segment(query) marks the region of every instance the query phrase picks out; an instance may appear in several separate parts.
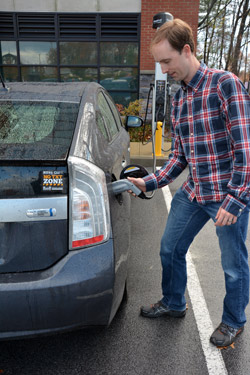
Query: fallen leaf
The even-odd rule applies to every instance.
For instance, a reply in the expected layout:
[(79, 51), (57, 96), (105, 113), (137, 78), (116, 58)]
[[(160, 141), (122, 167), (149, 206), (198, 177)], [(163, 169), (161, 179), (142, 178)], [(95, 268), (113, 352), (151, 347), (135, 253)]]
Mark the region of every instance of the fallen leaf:
[(216, 347), (221, 350), (226, 349), (228, 349), (230, 347), (233, 349), (235, 349), (235, 343), (232, 343), (232, 344), (228, 346), (223, 346), (221, 347), (219, 346)]

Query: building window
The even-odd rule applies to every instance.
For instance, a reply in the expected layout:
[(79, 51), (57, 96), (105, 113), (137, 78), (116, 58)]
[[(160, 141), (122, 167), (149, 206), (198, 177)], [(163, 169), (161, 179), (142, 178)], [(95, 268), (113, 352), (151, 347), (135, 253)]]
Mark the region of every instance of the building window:
[(97, 42), (59, 42), (60, 56), (60, 81), (98, 81), (98, 69), (89, 67), (88, 66), (98, 66), (98, 47)]
[(26, 82), (29, 81), (38, 82), (36, 81), (52, 82), (56, 82), (57, 80), (57, 70), (55, 67), (41, 66), (32, 66), (28, 67), (21, 67), (21, 73), (22, 81)]
[(76, 68), (66, 67), (64, 68), (60, 68), (60, 75), (61, 81), (69, 82), (76, 81), (93, 81), (97, 82), (98, 80), (98, 73), (97, 69), (91, 68), (80, 68), (82, 67)]
[(6, 27), (0, 27), (0, 70), (5, 82), (16, 81), (93, 81), (98, 82), (106, 88), (116, 103), (126, 105), (139, 97), (139, 55), (140, 33), (140, 14), (135, 13), (129, 14), (113, 14), (98, 13), (94, 14), (40, 13), (14, 13), (0, 12), (0, 20)]
[(115, 65), (133, 65), (138, 66), (138, 43), (116, 42), (100, 42), (100, 59), (102, 64)]
[(0, 72), (1, 72), (4, 79), (8, 82), (14, 82), (18, 81), (18, 71), (17, 67), (11, 67), (7, 66), (9, 67), (4, 67), (0, 68)]
[(97, 65), (98, 59), (98, 50), (96, 42), (59, 42), (60, 52), (60, 64), (63, 65), (93, 65), (91, 64)]
[(0, 59), (0, 63), (4, 65), (13, 65), (17, 64), (17, 55), (16, 42), (14, 41), (1, 41), (0, 44), (0, 52), (1, 50)]
[(20, 59), (20, 65), (57, 65), (57, 53), (56, 42), (47, 42), (27, 41), (19, 41)]

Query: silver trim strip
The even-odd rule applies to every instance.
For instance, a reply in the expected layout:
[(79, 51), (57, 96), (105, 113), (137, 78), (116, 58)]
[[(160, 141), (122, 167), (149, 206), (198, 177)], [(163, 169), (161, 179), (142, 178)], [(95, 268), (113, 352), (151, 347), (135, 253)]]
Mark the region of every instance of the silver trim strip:
[[(11, 199), (0, 199), (0, 223), (15, 222), (27, 222), (38, 221), (59, 220), (68, 219), (68, 212), (67, 208), (68, 204), (68, 199), (67, 195), (64, 196), (57, 197), (35, 198)], [(53, 214), (48, 215), (48, 212)]]

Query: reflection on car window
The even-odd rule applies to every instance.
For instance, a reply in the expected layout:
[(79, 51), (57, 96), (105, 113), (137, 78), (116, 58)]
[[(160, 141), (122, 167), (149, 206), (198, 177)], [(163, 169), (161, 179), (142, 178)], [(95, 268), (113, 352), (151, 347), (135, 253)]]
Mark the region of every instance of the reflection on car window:
[(112, 138), (117, 134), (119, 130), (113, 114), (102, 92), (99, 92), (98, 97), (98, 105), (105, 122), (106, 125), (109, 130), (110, 134)]
[(58, 108), (51, 106), (35, 106), (31, 104), (27, 105), (19, 104), (7, 103), (0, 106), (0, 138), (3, 143), (31, 143), (42, 140), (45, 137), (52, 132), (56, 119), (58, 116)]
[(103, 118), (101, 114), (97, 111), (96, 114), (97, 125), (99, 129), (103, 135), (108, 141), (109, 139), (109, 138), (106, 127), (105, 128), (105, 123)]
[[(45, 156), (47, 152), (51, 149), (54, 158), (60, 158), (67, 153), (70, 146), (74, 130), (78, 112), (78, 103), (31, 101), (0, 101), (0, 154), (1, 158), (8, 153), (8, 157), (12, 159), (16, 159), (15, 154), (15, 149), (17, 152), (17, 145), (22, 151), (24, 156), (27, 150), (30, 158), (37, 158), (46, 159), (52, 155)], [(13, 154), (10, 153), (13, 146)]]
[(121, 120), (120, 116), (116, 107), (110, 98), (106, 96), (108, 102), (110, 107), (111, 107), (112, 110), (117, 124), (119, 128), (121, 125)]

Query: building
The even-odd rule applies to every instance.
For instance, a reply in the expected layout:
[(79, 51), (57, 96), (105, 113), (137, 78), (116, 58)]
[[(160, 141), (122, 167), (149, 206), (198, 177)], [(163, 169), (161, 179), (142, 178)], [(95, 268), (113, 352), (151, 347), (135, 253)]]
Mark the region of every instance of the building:
[(126, 105), (140, 96), (144, 97), (154, 73), (154, 62), (148, 48), (152, 36), (155, 31), (152, 27), (153, 16), (160, 12), (169, 12), (176, 18), (181, 18), (192, 26), (195, 36), (198, 22), (198, 16), (199, 0), (179, 0), (175, 2), (168, 0), (63, 0), (3, 0), (0, 5), (0, 71), (6, 82), (11, 81), (96, 81), (100, 83), (110, 92), (116, 103)]

